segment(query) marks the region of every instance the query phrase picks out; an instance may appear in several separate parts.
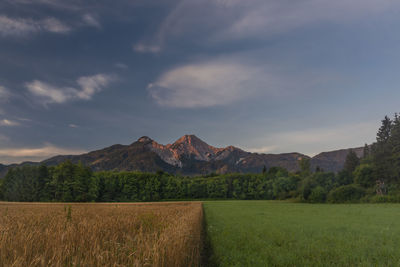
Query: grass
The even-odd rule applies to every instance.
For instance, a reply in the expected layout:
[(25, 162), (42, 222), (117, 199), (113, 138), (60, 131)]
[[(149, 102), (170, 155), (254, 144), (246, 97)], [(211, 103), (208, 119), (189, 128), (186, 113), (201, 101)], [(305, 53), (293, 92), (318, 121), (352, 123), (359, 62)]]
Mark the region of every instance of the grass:
[(207, 223), (207, 231), (213, 253), (211, 261), (220, 266), (400, 266), (400, 205), (394, 204), (348, 204), (344, 205), (314, 204), (306, 204), (266, 201), (211, 201), (204, 203), (205, 218)]
[(55, 204), (33, 203), (0, 203), (0, 266), (149, 266), (199, 266), (202, 241), (201, 236), (203, 216), (201, 203), (181, 203), (121, 204)]

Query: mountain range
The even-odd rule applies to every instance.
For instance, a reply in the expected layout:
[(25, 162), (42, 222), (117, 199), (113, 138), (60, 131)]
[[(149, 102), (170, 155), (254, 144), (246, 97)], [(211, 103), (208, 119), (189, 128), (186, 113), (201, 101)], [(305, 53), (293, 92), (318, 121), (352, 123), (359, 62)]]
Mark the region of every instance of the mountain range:
[[(232, 146), (221, 148), (214, 147), (209, 145), (194, 135), (184, 135), (172, 144), (164, 145), (158, 143), (150, 138), (145, 136), (140, 138), (135, 142), (129, 145), (122, 145), (118, 144), (99, 150), (80, 155), (62, 155), (53, 157), (38, 163), (28, 162), (21, 165), (28, 165), (45, 164), (49, 166), (56, 165), (65, 161), (69, 160), (74, 163), (81, 162), (95, 171), (115, 170), (116, 171), (136, 171), (153, 172), (158, 170), (162, 170), (170, 173), (186, 175), (197, 175), (208, 174), (213, 172), (218, 173), (240, 172), (241, 173), (258, 173), (262, 171), (263, 167), (269, 168), (275, 166), (285, 168), (290, 171), (299, 171), (298, 161), (304, 158), (310, 158), (312, 170), (318, 166), (326, 171), (332, 171), (336, 172), (342, 169), (346, 157), (350, 149), (346, 149), (328, 152), (324, 152), (312, 157), (299, 153), (267, 154), (247, 152), (239, 148)], [(18, 165), (0, 165), (0, 177), (4, 176), (7, 170)], [(353, 149), (360, 158), (363, 152), (363, 147)]]

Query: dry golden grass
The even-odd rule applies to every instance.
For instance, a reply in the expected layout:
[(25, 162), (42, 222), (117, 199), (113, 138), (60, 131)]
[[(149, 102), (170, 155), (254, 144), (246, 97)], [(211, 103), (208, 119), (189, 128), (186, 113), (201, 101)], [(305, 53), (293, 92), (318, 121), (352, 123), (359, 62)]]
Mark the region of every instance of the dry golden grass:
[(202, 221), (203, 213), (201, 203), (182, 203), (118, 204), (80, 204), (0, 203), (0, 266), (150, 266), (198, 266), (200, 262)]

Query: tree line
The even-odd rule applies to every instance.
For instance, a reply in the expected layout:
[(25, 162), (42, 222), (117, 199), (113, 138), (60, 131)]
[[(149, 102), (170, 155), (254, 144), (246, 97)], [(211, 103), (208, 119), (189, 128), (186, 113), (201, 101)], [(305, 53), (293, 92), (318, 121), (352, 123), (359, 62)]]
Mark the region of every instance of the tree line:
[(5, 177), (0, 180), (0, 200), (12, 201), (102, 202), (178, 200), (203, 199), (264, 199), (268, 200), (279, 199), (291, 199), (304, 202), (320, 203), (329, 202), (333, 203), (348, 202), (400, 202), (400, 118), (396, 113), (394, 118), (385, 117), (378, 131), (376, 142), (371, 145), (365, 145), (363, 155), (360, 159), (353, 150), (347, 155), (343, 170), (337, 173), (325, 172), (321, 169), (311, 170), (309, 159), (304, 158), (299, 161), (300, 172), (289, 172), (281, 167), (264, 168), (260, 174), (226, 174), (222, 175), (212, 174), (200, 177), (188, 177), (172, 175), (162, 171), (154, 173), (128, 172), (92, 172), (90, 168), (80, 164), (73, 164), (67, 161), (56, 166), (26, 166), (10, 169)]

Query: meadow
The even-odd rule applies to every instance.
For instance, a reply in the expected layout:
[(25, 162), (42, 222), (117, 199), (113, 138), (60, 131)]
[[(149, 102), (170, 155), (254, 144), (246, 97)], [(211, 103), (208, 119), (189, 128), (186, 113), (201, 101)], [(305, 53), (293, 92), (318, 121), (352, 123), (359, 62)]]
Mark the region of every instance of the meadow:
[(0, 266), (151, 266), (199, 266), (200, 260), (203, 216), (201, 203), (154, 203), (132, 204), (117, 203), (113, 204), (75, 204), (27, 203), (10, 203), (0, 202)]
[(210, 262), (218, 266), (400, 266), (400, 205), (394, 204), (307, 204), (271, 201), (207, 201), (203, 203), (206, 220), (208, 237), (212, 253)]

